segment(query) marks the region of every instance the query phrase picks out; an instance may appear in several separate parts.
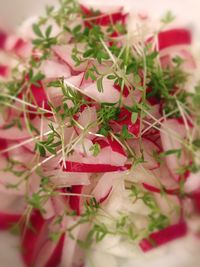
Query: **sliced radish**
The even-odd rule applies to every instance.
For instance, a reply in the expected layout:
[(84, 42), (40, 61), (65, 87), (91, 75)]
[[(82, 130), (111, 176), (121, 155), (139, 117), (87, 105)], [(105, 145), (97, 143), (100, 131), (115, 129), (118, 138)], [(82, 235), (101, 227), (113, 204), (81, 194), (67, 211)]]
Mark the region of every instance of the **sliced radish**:
[[(142, 148), (144, 160), (143, 166), (148, 169), (151, 170), (153, 170), (159, 168), (159, 164), (156, 160), (154, 156), (154, 152), (157, 153), (161, 152), (160, 151), (160, 147), (157, 144), (157, 143), (149, 139), (145, 138), (143, 138), (142, 143)], [(133, 140), (129, 141), (130, 146), (133, 148), (136, 154), (137, 155), (141, 155), (140, 145), (139, 144), (137, 140)]]
[(177, 239), (185, 236), (187, 232), (187, 226), (185, 222), (180, 222), (180, 223), (173, 225), (170, 226), (164, 229), (157, 232), (155, 232), (149, 235), (148, 239), (144, 239), (140, 242), (140, 246), (143, 251), (146, 252), (147, 252), (152, 249), (166, 244)]
[(161, 189), (157, 187), (151, 185), (147, 183), (144, 183), (142, 184), (145, 189), (153, 193), (157, 193), (161, 194), (162, 192), (162, 190), (166, 193), (170, 195), (177, 195), (179, 190), (179, 188), (171, 189), (163, 188)]
[(103, 82), (103, 88), (104, 88), (103, 92), (99, 92), (96, 83), (92, 83), (89, 85), (83, 86), (80, 90), (83, 94), (101, 103), (101, 102), (114, 103), (118, 102), (120, 98), (120, 94), (114, 87), (114, 83), (113, 81), (106, 78), (104, 78), (102, 84)]
[(68, 187), (74, 185), (88, 185), (90, 184), (89, 175), (86, 173), (75, 173), (77, 172), (71, 173), (63, 172), (63, 171), (59, 169), (57, 170), (47, 171), (43, 172), (48, 176), (53, 176), (49, 179), (57, 186), (62, 187)]
[(191, 32), (187, 29), (182, 28), (178, 28), (176, 29), (172, 29), (165, 31), (160, 32), (158, 35), (158, 44), (159, 50), (162, 50), (168, 48), (172, 46), (185, 45), (190, 45), (192, 41), (192, 39)]
[[(70, 69), (72, 73), (72, 75), (78, 74), (79, 73), (85, 71), (88, 63), (86, 62), (83, 63), (78, 66), (75, 66), (75, 62), (72, 58), (71, 56), (74, 48), (74, 44), (69, 44), (65, 45), (57, 45), (52, 48), (55, 53), (56, 56), (61, 60), (67, 64), (67, 65)], [(83, 45), (81, 44), (77, 45), (78, 48), (83, 49)]]
[(14, 126), (14, 127), (7, 129), (0, 129), (0, 137), (1, 139), (12, 140), (21, 140), (29, 138), (30, 136), (27, 131), (26, 129), (19, 129), (18, 127)]
[(46, 93), (44, 88), (41, 82), (38, 82), (38, 86), (33, 84), (31, 86), (31, 91), (34, 97), (38, 107), (44, 108), (48, 110), (50, 110), (50, 108), (48, 104), (48, 101)]
[[(80, 114), (80, 115), (77, 121), (83, 128), (82, 130), (77, 127), (78, 134), (82, 132), (84, 128), (85, 128), (91, 125), (91, 126), (88, 131), (93, 133), (94, 134), (98, 132), (99, 128), (96, 124), (97, 119), (97, 115), (96, 108), (94, 107), (86, 107)], [(94, 138), (94, 135), (89, 135), (88, 133), (87, 138)], [(93, 125), (95, 126), (92, 126)]]
[(191, 193), (196, 191), (196, 190), (200, 188), (200, 172), (196, 172), (198, 173), (190, 173), (186, 180), (185, 184), (184, 185), (184, 189), (187, 193)]
[(0, 151), (1, 151), (7, 148), (8, 147), (8, 143), (6, 139), (4, 139), (0, 138)]
[(179, 178), (179, 175), (177, 173), (178, 168), (179, 168), (188, 162), (185, 156), (183, 151), (181, 142), (183, 141), (186, 136), (186, 129), (184, 125), (180, 123), (175, 119), (168, 119), (162, 123), (160, 134), (162, 143), (163, 151), (165, 152), (171, 150), (176, 150), (181, 149), (182, 153), (182, 154), (179, 160), (176, 154), (172, 154), (165, 157), (165, 160), (168, 167), (171, 173), (176, 180), (180, 179)]
[(137, 137), (140, 131), (140, 119), (138, 118), (135, 123), (132, 123), (131, 118), (131, 112), (130, 112), (126, 109), (125, 108), (121, 108), (119, 116), (117, 121), (111, 121), (111, 125), (115, 125), (119, 126), (119, 129), (120, 131), (125, 124), (127, 126), (127, 130), (132, 134)]
[(9, 70), (8, 66), (4, 65), (1, 65), (0, 63), (0, 77), (7, 77), (9, 72)]
[(22, 216), (21, 214), (9, 214), (0, 212), (0, 230), (10, 230), (11, 227), (15, 224), (19, 222)]
[(62, 64), (52, 60), (44, 60), (40, 68), (42, 73), (45, 75), (45, 78), (50, 79), (54, 79), (62, 77), (67, 78), (71, 76), (71, 73), (69, 68), (66, 64)]
[(93, 24), (104, 26), (110, 26), (108, 25), (115, 23), (113, 24), (120, 23), (125, 24), (125, 20), (127, 16), (127, 14), (123, 14), (122, 12), (122, 8), (120, 7), (119, 12), (117, 7), (115, 11), (110, 10), (109, 14), (99, 12), (101, 13), (96, 16), (99, 18), (96, 18), (92, 19), (93, 16), (96, 17), (95, 13), (84, 5), (80, 5), (82, 11), (86, 16), (87, 17), (91, 18), (90, 20), (86, 21), (85, 22), (85, 26), (90, 28)]
[(76, 162), (66, 161), (66, 167), (63, 167), (63, 171), (70, 172), (74, 172), (91, 173), (96, 173), (111, 172), (120, 171), (124, 171), (130, 168), (130, 165), (119, 166), (115, 166), (107, 164), (89, 164)]
[(69, 200), (69, 204), (72, 210), (76, 211), (77, 215), (80, 215), (81, 213), (81, 205), (82, 201), (81, 199), (81, 195), (83, 188), (83, 186), (79, 185), (75, 186), (72, 186), (71, 189), (71, 193), (77, 194), (81, 194), (77, 196), (70, 196)]
[(198, 190), (192, 193), (192, 195), (191, 193), (189, 197), (192, 199), (194, 206), (197, 212), (200, 214), (200, 191), (198, 188)]
[(48, 261), (45, 265), (45, 267), (54, 267), (59, 265), (61, 261), (63, 247), (64, 245), (65, 235), (62, 235), (59, 241), (50, 258)]
[(35, 210), (32, 214), (30, 219), (30, 223), (31, 223), (33, 228), (32, 229), (28, 228), (26, 228), (22, 239), (22, 246), (23, 250), (22, 253), (23, 259), (26, 265), (28, 266), (32, 266), (35, 264), (37, 252), (41, 244), (38, 244), (43, 242), (44, 236), (47, 232), (47, 224), (40, 214), (40, 212)]
[(0, 50), (3, 49), (1, 50), (5, 49), (5, 43), (7, 38), (7, 34), (4, 32), (0, 30)]
[[(62, 257), (60, 266), (71, 267), (80, 267), (84, 266), (85, 254), (83, 250), (77, 243), (78, 240), (84, 241), (87, 235), (89, 230), (89, 226), (87, 222), (86, 224), (81, 224), (74, 228), (72, 232), (73, 238), (73, 240), (69, 235), (65, 235), (65, 239), (63, 249)], [(78, 220), (78, 217), (77, 219), (69, 217), (66, 224), (66, 227), (69, 228), (76, 224)]]
[(95, 198), (98, 201), (96, 202), (102, 203), (108, 199), (112, 191), (113, 183), (118, 179), (122, 177), (123, 173), (113, 172), (114, 173), (105, 173), (99, 180), (97, 184), (92, 192), (92, 194)]

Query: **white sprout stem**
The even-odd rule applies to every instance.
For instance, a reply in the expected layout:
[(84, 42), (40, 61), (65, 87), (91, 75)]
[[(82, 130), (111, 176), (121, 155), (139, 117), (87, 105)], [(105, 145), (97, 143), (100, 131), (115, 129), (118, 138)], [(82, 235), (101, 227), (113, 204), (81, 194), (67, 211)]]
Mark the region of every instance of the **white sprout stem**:
[[(162, 121), (166, 116), (166, 118), (172, 115), (178, 111), (178, 109), (174, 110), (162, 117), (157, 121), (162, 122)], [(143, 135), (156, 125), (158, 123), (156, 120), (155, 122), (150, 125), (150, 126), (145, 129), (144, 130), (141, 134), (142, 135)]]
[(184, 124), (189, 140), (191, 144), (192, 142), (192, 140), (190, 130), (187, 119), (186, 118), (182, 108), (178, 100), (176, 100), (177, 105), (179, 109), (181, 115), (183, 119)]
[(47, 112), (53, 114), (54, 114), (52, 111), (42, 108), (39, 107), (25, 101), (20, 99), (17, 97), (16, 97), (9, 95), (5, 94), (1, 94), (2, 96), (7, 97), (20, 103), (27, 106), (34, 108), (47, 113)]
[[(39, 136), (33, 137), (31, 138), (19, 143), (20, 144), (13, 145), (13, 146), (6, 149), (0, 151), (0, 154), (2, 154), (13, 150), (20, 147), (35, 141), (41, 138), (41, 135), (37, 135)], [(43, 136), (46, 136), (53, 132), (51, 129), (50, 131), (43, 133)], [(67, 126), (68, 124), (66, 123), (63, 127)]]
[(50, 160), (59, 155), (62, 151), (62, 149), (60, 149), (60, 151), (59, 149), (55, 155), (54, 154), (45, 159), (37, 164), (30, 170), (30, 174), (31, 174), (35, 171), (40, 167), (46, 163)]

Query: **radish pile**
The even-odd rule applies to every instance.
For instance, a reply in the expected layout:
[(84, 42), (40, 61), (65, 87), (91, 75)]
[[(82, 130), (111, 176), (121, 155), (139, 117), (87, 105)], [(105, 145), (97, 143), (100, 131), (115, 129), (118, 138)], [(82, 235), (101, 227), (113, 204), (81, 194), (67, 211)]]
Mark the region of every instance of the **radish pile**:
[[(198, 76), (199, 63), (192, 51), (192, 35), (189, 29), (173, 26), (173, 17), (170, 12), (155, 26), (150, 19), (139, 14), (127, 14), (122, 7), (109, 8), (101, 7), (97, 9), (81, 5), (73, 1), (62, 0), (60, 8), (47, 7), (46, 15), (33, 22), (24, 24), (17, 33), (12, 35), (0, 30), (0, 204), (0, 229), (14, 231), (20, 235), (22, 256), (26, 266), (49, 267), (53, 266), (78, 267), (83, 266), (87, 251), (100, 248), (103, 241), (109, 242), (113, 239), (129, 244), (144, 253), (190, 234), (200, 237), (200, 80)], [(195, 219), (195, 227), (190, 226)]]

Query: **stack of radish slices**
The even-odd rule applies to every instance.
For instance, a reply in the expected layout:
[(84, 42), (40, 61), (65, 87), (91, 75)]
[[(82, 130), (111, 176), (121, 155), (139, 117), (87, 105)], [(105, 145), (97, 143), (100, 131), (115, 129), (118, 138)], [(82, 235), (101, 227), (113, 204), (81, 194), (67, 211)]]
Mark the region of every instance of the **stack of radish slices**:
[(198, 62), (192, 51), (193, 44), (191, 32), (185, 27), (174, 27), (174, 18), (170, 12), (160, 21), (155, 24), (146, 16), (125, 13), (122, 7), (109, 8), (101, 7), (97, 9), (77, 4), (76, 1), (62, 1), (59, 8), (48, 7), (46, 15), (33, 23), (26, 22), (16, 33), (12, 35), (0, 30), (0, 204), (0, 229), (14, 232), (20, 235), (22, 256), (26, 266), (43, 267), (61, 266), (70, 267), (83, 267), (88, 250), (103, 249), (100, 242), (106, 242), (111, 245), (124, 243), (124, 249), (130, 247), (135, 251), (146, 253), (187, 235), (200, 236), (200, 107), (200, 84), (198, 78)]

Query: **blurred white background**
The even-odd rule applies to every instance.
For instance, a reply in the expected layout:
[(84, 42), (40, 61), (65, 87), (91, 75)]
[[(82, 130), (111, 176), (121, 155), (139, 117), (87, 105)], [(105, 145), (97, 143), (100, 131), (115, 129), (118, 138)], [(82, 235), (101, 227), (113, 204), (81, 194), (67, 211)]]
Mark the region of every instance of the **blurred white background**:
[[(81, 0), (82, 2), (89, 3), (97, 3), (103, 5), (112, 5), (112, 4), (125, 6), (129, 10), (133, 10), (148, 11), (152, 16), (156, 17), (160, 16), (166, 12), (166, 10), (170, 10), (175, 11), (176, 16), (183, 18), (190, 23), (194, 23), (200, 25), (199, 15), (200, 5), (200, 0), (138, 0), (108, 0), (110, 1), (102, 0)], [(22, 20), (29, 16), (33, 14), (41, 14), (43, 9), (41, 8), (47, 4), (57, 3), (57, 0), (0, 0), (0, 25), (5, 25), (11, 29), (19, 25)]]
[[(195, 30), (198, 36), (200, 36), (200, 21), (199, 16), (200, 4), (200, 0), (126, 0), (81, 0), (85, 3), (96, 3), (104, 5), (112, 5), (112, 4), (125, 6), (127, 10), (138, 11), (145, 11), (154, 17), (161, 17), (166, 11), (171, 10), (175, 15), (183, 20)], [(0, 0), (0, 27), (12, 31), (24, 20), (31, 15), (40, 15), (43, 11), (43, 7), (47, 4), (57, 3), (57, 0)], [(159, 258), (154, 255), (146, 256), (144, 260), (142, 259), (134, 260), (134, 262), (130, 262), (122, 263), (121, 261), (120, 267), (160, 267), (198, 267), (198, 247), (196, 246), (196, 253), (192, 259), (196, 260), (192, 262), (188, 257), (193, 249), (189, 244), (187, 239), (179, 240), (179, 245), (180, 249), (176, 250), (173, 244), (169, 250), (170, 257), (166, 258)], [(17, 252), (18, 243), (18, 239), (13, 237), (6, 233), (0, 233), (0, 267), (23, 267), (20, 257)], [(104, 267), (108, 267), (109, 257), (105, 261)], [(99, 262), (103, 263), (101, 258)], [(14, 251), (10, 249), (14, 247)], [(103, 266), (102, 264), (96, 266)]]

